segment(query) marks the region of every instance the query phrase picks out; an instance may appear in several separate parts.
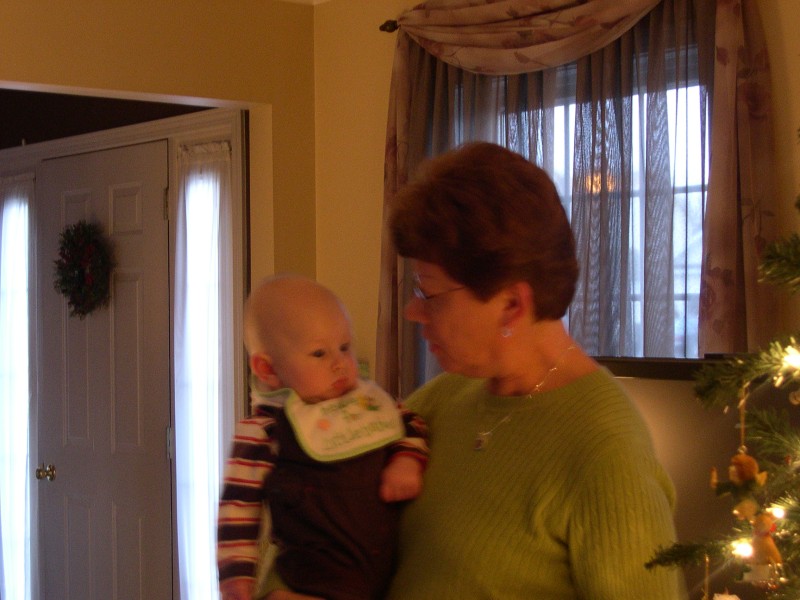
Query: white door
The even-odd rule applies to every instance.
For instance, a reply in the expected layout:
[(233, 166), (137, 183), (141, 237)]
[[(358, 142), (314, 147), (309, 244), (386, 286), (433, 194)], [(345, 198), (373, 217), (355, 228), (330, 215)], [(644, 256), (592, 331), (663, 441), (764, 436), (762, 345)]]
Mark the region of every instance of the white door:
[[(45, 600), (167, 599), (172, 597), (171, 465), (166, 434), (171, 423), (168, 228), (164, 205), (168, 178), (167, 141), (161, 141), (43, 161), (37, 172), (35, 218), (39, 306), (36, 313), (38, 337), (38, 462), (54, 466), (55, 478), (38, 480), (41, 596)], [(111, 302), (82, 319), (70, 316), (65, 300), (53, 287), (54, 262), (63, 228), (82, 219), (98, 222), (110, 238), (115, 254)]]

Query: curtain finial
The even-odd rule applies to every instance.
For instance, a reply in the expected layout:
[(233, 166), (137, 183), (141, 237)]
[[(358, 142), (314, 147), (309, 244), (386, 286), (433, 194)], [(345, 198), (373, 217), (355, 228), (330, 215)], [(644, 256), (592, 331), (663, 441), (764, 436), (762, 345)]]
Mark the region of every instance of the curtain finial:
[(399, 27), (397, 20), (386, 20), (379, 28), (380, 30), (386, 32), (390, 33), (396, 31)]

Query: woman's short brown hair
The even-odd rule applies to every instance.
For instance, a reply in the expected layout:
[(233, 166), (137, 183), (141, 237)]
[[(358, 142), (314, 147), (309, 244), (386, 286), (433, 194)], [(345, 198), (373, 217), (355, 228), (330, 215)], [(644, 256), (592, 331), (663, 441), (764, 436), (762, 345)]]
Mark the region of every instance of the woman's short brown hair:
[(477, 297), (487, 300), (506, 285), (520, 281), (527, 281), (534, 291), (535, 317), (541, 319), (558, 319), (564, 316), (574, 294), (578, 271), (573, 234), (554, 184), (546, 173), (520, 155), (494, 144), (480, 142), (465, 145), (430, 160), (423, 164), (416, 178), (398, 192), (390, 219), (391, 234), (398, 253), (402, 256), (436, 264), (455, 280), (471, 289)]

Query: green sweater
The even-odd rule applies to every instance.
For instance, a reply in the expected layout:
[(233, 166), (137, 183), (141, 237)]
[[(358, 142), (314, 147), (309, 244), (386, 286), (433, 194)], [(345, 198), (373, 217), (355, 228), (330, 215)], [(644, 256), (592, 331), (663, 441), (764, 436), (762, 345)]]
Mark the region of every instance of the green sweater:
[[(450, 374), (441, 375), (413, 394), (407, 401), (408, 408), (419, 413), (430, 428), (431, 455), (421, 496), (407, 507), (402, 524), (399, 567), (388, 597), (392, 600), (517, 600), (674, 600), (687, 597), (681, 571), (663, 568), (648, 570), (643, 567), (659, 547), (674, 542), (673, 510), (674, 487), (655, 457), (649, 433), (637, 410), (606, 370), (598, 370), (562, 388), (528, 397), (500, 397), (489, 394), (483, 381)], [(510, 419), (498, 425), (486, 449), (474, 450), (475, 433), (491, 429), (510, 413)]]

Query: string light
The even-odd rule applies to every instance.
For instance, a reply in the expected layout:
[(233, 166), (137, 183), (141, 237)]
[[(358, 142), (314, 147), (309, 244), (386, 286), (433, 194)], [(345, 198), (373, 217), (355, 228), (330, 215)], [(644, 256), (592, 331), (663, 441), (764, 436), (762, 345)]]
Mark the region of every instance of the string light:
[(784, 353), (782, 358), (780, 371), (773, 379), (775, 387), (782, 385), (787, 376), (791, 379), (795, 378), (800, 368), (800, 352), (794, 345), (796, 340), (791, 337), (790, 342), (784, 349)]
[(733, 542), (732, 545), (733, 551), (732, 549), (733, 554), (742, 558), (748, 558), (752, 556), (753, 552), (753, 548), (750, 540), (742, 539)]
[(777, 505), (773, 505), (767, 510), (777, 519), (784, 519), (786, 512), (784, 507)]
[(793, 346), (787, 346), (785, 349), (786, 352), (783, 361), (784, 366), (789, 367), (795, 370), (800, 370), (800, 351)]

